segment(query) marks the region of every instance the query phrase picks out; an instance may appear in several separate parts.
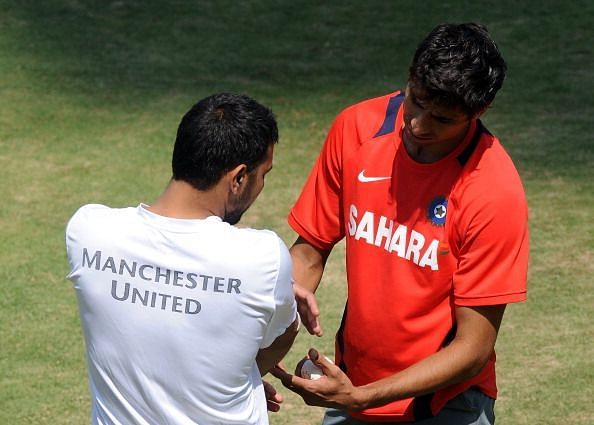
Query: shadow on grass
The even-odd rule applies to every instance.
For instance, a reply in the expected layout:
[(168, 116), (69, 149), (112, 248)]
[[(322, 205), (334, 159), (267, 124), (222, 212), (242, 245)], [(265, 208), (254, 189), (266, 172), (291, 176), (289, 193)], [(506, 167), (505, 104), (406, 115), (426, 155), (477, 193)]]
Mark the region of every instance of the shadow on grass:
[(51, 0), (43, 2), (23, 1), (3, 9), (11, 18), (5, 18), (22, 54), (35, 56), (38, 70), (65, 87), (95, 93), (107, 90), (116, 93), (127, 92), (138, 95), (160, 95), (169, 91), (213, 91), (221, 89), (253, 92), (273, 96), (283, 96), (331, 90), (344, 86), (365, 85), (372, 81), (403, 80), (414, 45), (426, 28), (410, 31), (411, 25), (394, 25), (391, 20), (399, 15), (387, 2), (379, 2), (374, 9), (364, 10), (338, 2), (319, 4), (315, 2), (227, 1), (84, 1)]
[(362, 98), (384, 93), (403, 86), (408, 65), (416, 44), (434, 24), (444, 21), (480, 21), (491, 29), (510, 65), (509, 77), (492, 113), (496, 131), (502, 138), (520, 160), (550, 171), (551, 158), (555, 158), (561, 170), (577, 162), (580, 167), (592, 165), (594, 142), (589, 130), (594, 103), (586, 87), (592, 87), (594, 72), (594, 55), (589, 18), (594, 12), (592, 3), (581, 0), (569, 4), (558, 2), (505, 2), (496, 8), (487, 3), (473, 2), (458, 10), (448, 3), (434, 1), (401, 8), (391, 2), (316, 1), (167, 1), (163, 0), (133, 1), (50, 0), (41, 2), (27, 0), (0, 6), (0, 25), (10, 62), (40, 91), (55, 90), (92, 96), (98, 103), (140, 105), (164, 96), (191, 95), (194, 99), (213, 92), (225, 90), (243, 92), (279, 104), (286, 100), (314, 110), (323, 110), (319, 99), (329, 96), (334, 98), (331, 111)]

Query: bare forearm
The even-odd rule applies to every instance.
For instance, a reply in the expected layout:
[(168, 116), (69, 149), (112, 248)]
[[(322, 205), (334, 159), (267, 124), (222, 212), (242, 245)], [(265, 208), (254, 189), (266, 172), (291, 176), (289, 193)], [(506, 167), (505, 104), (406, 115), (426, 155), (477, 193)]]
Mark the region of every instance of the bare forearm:
[(322, 336), (323, 332), (320, 320), (320, 312), (314, 294), (321, 280), (327, 258), (330, 252), (322, 250), (314, 246), (301, 237), (298, 237), (290, 250), (293, 264), (293, 276), (295, 281), (293, 288), (298, 307), (298, 310), (304, 326), (311, 335)]
[(290, 252), (293, 264), (293, 272), (295, 283), (312, 292), (315, 292), (320, 283), (329, 251), (324, 251), (314, 247), (302, 238), (300, 236), (290, 249)]
[(299, 322), (298, 317), (282, 335), (281, 335), (268, 347), (259, 350), (256, 358), (256, 362), (262, 376), (263, 376), (283, 359), (291, 347), (298, 332)]
[(480, 373), (493, 352), (498, 330), (506, 306), (489, 306), (485, 307), (467, 308), (462, 307), (455, 310), (458, 321), (458, 331), (452, 343), (441, 350), (398, 373), (356, 389), (354, 400), (355, 408), (359, 409), (383, 405), (396, 400), (423, 395), (468, 379)]
[(380, 406), (396, 400), (423, 395), (468, 379), (479, 373), (484, 366), (485, 362), (471, 351), (473, 347), (463, 342), (453, 342), (451, 345), (413, 365), (401, 372), (370, 384), (357, 388), (356, 404), (355, 409), (360, 409)]

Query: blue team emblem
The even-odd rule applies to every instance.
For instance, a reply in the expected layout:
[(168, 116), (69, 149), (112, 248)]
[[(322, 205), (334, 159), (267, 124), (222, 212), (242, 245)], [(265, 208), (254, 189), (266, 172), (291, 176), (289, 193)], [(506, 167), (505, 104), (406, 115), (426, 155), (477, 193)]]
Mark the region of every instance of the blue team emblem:
[(448, 203), (446, 197), (436, 197), (429, 205), (427, 211), (427, 215), (432, 224), (438, 226), (442, 226), (445, 224), (447, 212), (447, 205)]

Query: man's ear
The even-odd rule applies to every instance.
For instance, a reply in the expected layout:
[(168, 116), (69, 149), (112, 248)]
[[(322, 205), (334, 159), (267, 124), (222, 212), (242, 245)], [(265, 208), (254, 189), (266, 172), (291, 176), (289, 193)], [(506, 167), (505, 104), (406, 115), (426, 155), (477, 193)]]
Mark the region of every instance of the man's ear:
[(239, 193), (242, 186), (246, 183), (247, 179), (247, 164), (241, 164), (227, 172), (229, 184), (230, 191), (235, 194)]

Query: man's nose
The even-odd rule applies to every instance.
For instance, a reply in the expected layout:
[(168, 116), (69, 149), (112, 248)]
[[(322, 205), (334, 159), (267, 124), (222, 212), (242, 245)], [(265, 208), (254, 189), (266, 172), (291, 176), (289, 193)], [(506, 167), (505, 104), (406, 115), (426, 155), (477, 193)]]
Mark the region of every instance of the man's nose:
[(425, 114), (419, 114), (411, 119), (411, 129), (414, 135), (421, 135), (429, 132), (429, 123), (427, 118)]

